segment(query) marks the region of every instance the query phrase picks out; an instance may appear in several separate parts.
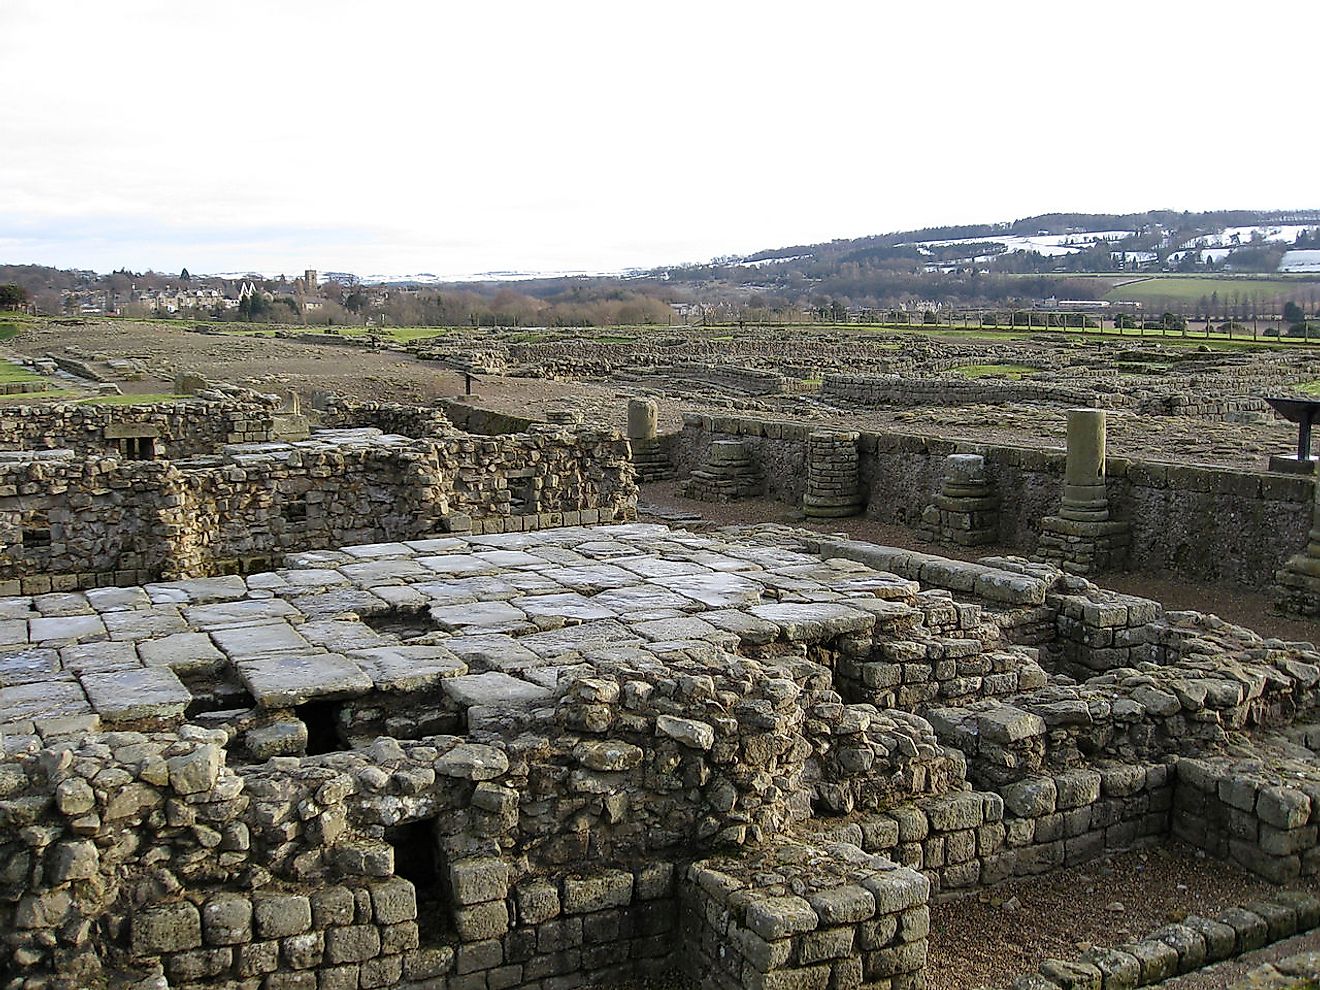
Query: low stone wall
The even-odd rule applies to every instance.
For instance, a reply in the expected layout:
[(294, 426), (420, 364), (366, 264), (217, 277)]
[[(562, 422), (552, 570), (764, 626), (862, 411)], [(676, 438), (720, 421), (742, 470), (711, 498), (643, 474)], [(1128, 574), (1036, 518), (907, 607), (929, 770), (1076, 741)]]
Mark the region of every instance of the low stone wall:
[(231, 447), (223, 457), (176, 461), (124, 461), (113, 457), (81, 459), (69, 454), (0, 458), (0, 588), (6, 593), (36, 593), (220, 573), (251, 572), (278, 566), (285, 553), (350, 544), (416, 539), (454, 528), (482, 532), (524, 531), (559, 525), (619, 521), (634, 515), (636, 493), (626, 440), (614, 431), (570, 431), (542, 426), (530, 433), (488, 438), (455, 433), (415, 441), (370, 430), (328, 431), (301, 443)]
[(0, 408), (0, 451), (67, 449), (83, 456), (121, 453), (121, 437), (148, 437), (154, 440), (154, 458), (176, 458), (216, 452), (226, 444), (270, 441), (273, 435), (276, 400), (260, 400), (255, 396), (243, 399), (193, 399), (147, 405), (79, 404), (6, 405)]
[(1218, 858), (1232, 860), (1252, 872), (1280, 884), (1320, 874), (1320, 773), (1313, 763), (1291, 759), (1268, 761), (1212, 757), (1205, 759), (1180, 758), (1176, 765), (1179, 784), (1173, 808), (1172, 834)]
[(1274, 415), (1272, 410), (1262, 398), (1246, 395), (1209, 395), (1199, 391), (1195, 393), (1176, 393), (1157, 396), (1140, 401), (1137, 406), (1137, 412), (1142, 415), (1181, 416), (1208, 419), (1234, 419)]
[(320, 416), (321, 425), (327, 428), (374, 428), (388, 434), (417, 438), (435, 437), (453, 431), (453, 425), (442, 409), (380, 402), (363, 403), (343, 401), (333, 396)]
[(1032, 381), (943, 378), (915, 378), (904, 375), (873, 376), (832, 374), (824, 376), (819, 398), (832, 404), (851, 407), (898, 406), (944, 406), (1040, 402), (1066, 406), (1112, 406), (1116, 400), (1121, 404), (1131, 403), (1126, 397), (1112, 393), (1100, 394), (1093, 388)]
[(1173, 797), (1172, 778), (1166, 765), (1111, 765), (1025, 779), (996, 791), (966, 790), (896, 805), (878, 815), (855, 815), (838, 822), (816, 821), (820, 836), (849, 843), (921, 872), (929, 880), (933, 894), (992, 885), (1013, 877), (1039, 875), (1061, 867), (1082, 864), (1105, 853), (1164, 838), (1169, 832), (1169, 812)]
[[(1270, 584), (1282, 563), (1304, 546), (1312, 523), (1314, 478), (1221, 469), (1110, 457), (1106, 462), (1109, 504), (1115, 518), (1130, 524), (1129, 566), (1153, 573), (1260, 588)], [(1059, 451), (991, 445), (892, 432), (862, 433), (859, 439), (861, 486), (867, 497), (867, 516), (883, 522), (918, 529), (924, 512), (941, 490), (945, 456), (956, 453), (983, 454), (990, 488), (1001, 499), (996, 543), (1027, 555), (1036, 549), (1042, 518), (1057, 513), (1062, 497), (1065, 456)], [(712, 439), (741, 438), (765, 476), (768, 495), (798, 505), (806, 493), (808, 424), (689, 414), (671, 452), (680, 478), (700, 464)]]
[(701, 861), (688, 867), (683, 893), (683, 940), (689, 956), (685, 968), (705, 986), (741, 990), (767, 990), (777, 987), (856, 987), (864, 984), (902, 990), (916, 990), (924, 984), (929, 926), (929, 883), (919, 874), (842, 842), (815, 846), (783, 840), (767, 844), (750, 857)]

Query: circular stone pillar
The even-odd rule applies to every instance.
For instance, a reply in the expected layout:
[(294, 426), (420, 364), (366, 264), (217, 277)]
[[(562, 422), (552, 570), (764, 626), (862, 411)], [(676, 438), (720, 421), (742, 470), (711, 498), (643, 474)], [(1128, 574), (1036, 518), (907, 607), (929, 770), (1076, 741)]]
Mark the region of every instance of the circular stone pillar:
[(864, 500), (859, 490), (859, 470), (858, 433), (847, 431), (816, 431), (807, 437), (807, 487), (803, 499), (803, 514), (812, 518), (836, 518), (856, 515), (861, 512)]
[(628, 400), (627, 437), (631, 440), (655, 440), (657, 433), (658, 408), (655, 401), (651, 399), (640, 398)]
[(1105, 483), (1106, 415), (1103, 409), (1079, 408), (1067, 411), (1067, 452), (1061, 516), (1076, 519), (1108, 519), (1108, 506)]

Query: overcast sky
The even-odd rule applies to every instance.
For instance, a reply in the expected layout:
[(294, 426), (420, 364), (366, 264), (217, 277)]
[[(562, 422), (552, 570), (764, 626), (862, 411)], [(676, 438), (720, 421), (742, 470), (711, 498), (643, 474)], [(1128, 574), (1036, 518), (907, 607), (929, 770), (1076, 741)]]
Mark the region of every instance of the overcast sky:
[(352, 271), (360, 274), (465, 273), (495, 270), (606, 270), (705, 260), (718, 255), (939, 224), (1005, 220), (1050, 211), (1320, 207), (1312, 56), (1320, 15), (1314, 2), (913, 2), (484, 2), (293, 0), (0, 0), (0, 262), (167, 271)]

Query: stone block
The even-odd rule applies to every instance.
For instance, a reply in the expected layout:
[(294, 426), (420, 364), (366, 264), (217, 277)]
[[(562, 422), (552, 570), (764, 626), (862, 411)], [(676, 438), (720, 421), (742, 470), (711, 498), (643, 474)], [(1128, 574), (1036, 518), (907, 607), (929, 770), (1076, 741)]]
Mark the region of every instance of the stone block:
[(598, 911), (613, 907), (626, 907), (631, 903), (634, 879), (632, 874), (625, 871), (610, 870), (586, 877), (571, 877), (565, 878), (563, 892), (563, 909), (566, 914), (574, 914)]
[(253, 934), (253, 908), (250, 899), (238, 894), (221, 894), (213, 897), (204, 904), (201, 914), (202, 928), (206, 943), (213, 946), (237, 945), (250, 942)]
[(308, 896), (267, 892), (259, 892), (253, 896), (253, 909), (258, 937), (263, 939), (280, 938), (303, 933), (310, 929), (312, 922), (311, 904)]
[(196, 907), (189, 902), (182, 901), (149, 907), (132, 915), (131, 940), (133, 955), (140, 957), (146, 957), (198, 948), (202, 945), (201, 917)]
[(508, 865), (501, 860), (493, 858), (479, 858), (454, 861), (449, 868), (449, 879), (455, 901), (461, 905), (473, 905), (493, 901), (502, 901), (508, 896), (510, 875)]

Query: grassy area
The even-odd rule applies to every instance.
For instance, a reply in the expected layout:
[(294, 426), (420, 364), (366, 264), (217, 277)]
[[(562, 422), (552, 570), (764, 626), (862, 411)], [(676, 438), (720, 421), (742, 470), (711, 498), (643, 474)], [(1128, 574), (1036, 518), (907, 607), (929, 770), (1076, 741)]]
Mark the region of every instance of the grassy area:
[(81, 404), (104, 405), (124, 405), (153, 404), (179, 401), (191, 398), (191, 396), (167, 393), (143, 393), (139, 394), (114, 394), (95, 396), (80, 400)]
[(1020, 379), (1025, 375), (1037, 372), (1037, 368), (1011, 364), (975, 364), (957, 367), (952, 369), (958, 374), (968, 378), (993, 378)]
[(1110, 289), (1105, 297), (1111, 301), (1194, 303), (1217, 294), (1219, 301), (1226, 304), (1234, 295), (1243, 300), (1254, 300), (1273, 305), (1277, 300), (1279, 308), (1287, 299), (1304, 300), (1310, 295), (1320, 296), (1320, 282), (1297, 279), (1271, 279), (1195, 277), (1160, 277), (1126, 283)]
[(1299, 384), (1295, 386), (1297, 390), (1309, 395), (1316, 396), (1320, 396), (1320, 379), (1308, 382)]
[(19, 333), (19, 328), (15, 323), (3, 322), (0, 325), (0, 342), (11, 340)]
[(61, 388), (53, 388), (38, 392), (18, 393), (7, 395), (0, 395), (0, 403), (19, 404), (44, 403), (54, 401), (70, 400), (78, 397), (79, 393), (74, 390)]
[(6, 360), (0, 360), (0, 384), (35, 382), (44, 381), (43, 377), (20, 365)]

